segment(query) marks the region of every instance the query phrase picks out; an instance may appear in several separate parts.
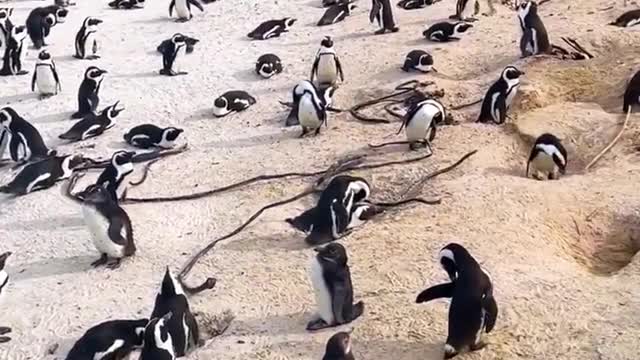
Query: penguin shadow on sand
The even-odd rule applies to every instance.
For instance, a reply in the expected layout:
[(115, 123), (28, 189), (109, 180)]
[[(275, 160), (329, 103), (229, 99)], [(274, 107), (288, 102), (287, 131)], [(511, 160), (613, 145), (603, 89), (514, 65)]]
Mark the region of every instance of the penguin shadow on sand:
[(38, 94), (34, 93), (28, 93), (26, 94), (21, 94), (4, 96), (0, 97), (0, 105), (9, 105), (13, 103), (18, 103), (27, 100), (36, 99), (38, 98)]
[(141, 19), (136, 21), (137, 23), (148, 24), (155, 24), (169, 22), (174, 22), (176, 21), (172, 19), (165, 16), (159, 16), (161, 17), (157, 17), (149, 19)]
[[(261, 251), (267, 248), (272, 249), (276, 248), (286, 251), (298, 251), (312, 248), (304, 242), (305, 235), (300, 232), (290, 231), (286, 231), (286, 233), (279, 232), (275, 232), (268, 234), (257, 234), (254, 236), (251, 234), (235, 240), (224, 245), (221, 248), (239, 252), (252, 251)], [(288, 226), (283, 220), (282, 222), (283, 226)]]
[(90, 255), (74, 256), (63, 258), (44, 259), (20, 265), (11, 270), (13, 281), (17, 282), (25, 280), (31, 280), (46, 277), (85, 272), (92, 269), (91, 262), (95, 260), (95, 254)]
[(58, 216), (28, 220), (22, 220), (6, 224), (7, 225), (0, 226), (0, 229), (13, 230), (36, 231), (68, 231), (77, 228), (85, 228), (84, 220), (77, 216)]
[[(231, 323), (230, 334), (237, 336), (263, 334), (267, 334), (273, 336), (295, 334), (310, 334), (306, 329), (307, 321), (313, 316), (312, 312), (296, 312), (296, 313), (277, 315), (267, 315), (263, 317), (249, 318), (237, 318)], [(339, 329), (334, 327), (332, 330)]]
[(49, 114), (37, 117), (30, 118), (30, 121), (35, 124), (41, 123), (51, 123), (65, 121), (70, 120), (71, 116), (74, 112), (75, 111), (63, 111), (65, 112), (61, 112), (53, 114)]
[(110, 77), (116, 78), (133, 79), (139, 78), (137, 79), (146, 78), (160, 77), (159, 70), (155, 71), (147, 71), (135, 73), (125, 74), (114, 74)]
[(271, 145), (272, 144), (287, 140), (294, 141), (298, 139), (300, 131), (298, 127), (293, 127), (293, 129), (280, 130), (280, 131), (276, 133), (262, 134), (243, 138), (223, 139), (204, 144), (203, 147), (210, 148), (243, 148), (255, 146)]

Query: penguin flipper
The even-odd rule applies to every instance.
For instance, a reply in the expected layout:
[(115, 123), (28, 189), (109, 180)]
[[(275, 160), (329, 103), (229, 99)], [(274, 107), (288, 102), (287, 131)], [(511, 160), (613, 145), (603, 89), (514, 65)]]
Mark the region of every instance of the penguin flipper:
[(506, 118), (506, 96), (502, 94), (498, 96), (498, 97), (496, 105), (497, 114), (497, 118), (494, 118), (494, 122), (495, 120), (497, 124), (502, 124), (505, 122)]
[(172, 15), (173, 9), (175, 6), (175, 0), (171, 0), (169, 7), (169, 16), (171, 17)]
[(116, 216), (116, 217), (112, 218), (108, 229), (108, 233), (111, 240), (115, 243), (124, 247), (127, 243), (126, 236), (126, 225), (124, 221), (120, 217)]
[(185, 314), (185, 320), (186, 324), (190, 331), (190, 339), (185, 339), (187, 344), (187, 349), (189, 349), (191, 343), (194, 348), (200, 346), (200, 338), (198, 325), (193, 315), (189, 312)]
[(345, 315), (345, 306), (351, 307), (352, 304), (346, 304), (345, 301), (347, 298), (347, 292), (352, 289), (348, 289), (343, 279), (337, 279), (334, 284), (331, 292), (332, 298), (332, 308), (334, 316), (334, 320), (338, 325), (347, 323), (352, 320)]
[(35, 91), (35, 87), (37, 75), (37, 72), (34, 68), (34, 72), (32, 78), (31, 87), (33, 93)]
[(9, 146), (10, 150), (10, 155), (11, 159), (15, 162), (17, 162), (21, 159), (18, 158), (18, 149), (20, 145), (20, 142), (17, 136), (12, 136), (10, 140)]
[(376, 18), (377, 18), (379, 13), (381, 9), (381, 5), (379, 1), (375, 0), (374, 0), (372, 6), (369, 17), (370, 23), (373, 23)]
[(195, 6), (202, 12), (204, 12), (204, 9), (202, 5), (196, 0), (188, 0), (189, 3)]
[(300, 215), (294, 218), (287, 218), (285, 221), (291, 225), (294, 228), (303, 232), (307, 232), (311, 231), (311, 230), (316, 212), (316, 208), (314, 207), (304, 212)]
[(498, 309), (497, 304), (493, 296), (485, 296), (483, 300), (483, 308), (485, 311), (485, 320), (484, 318), (485, 326), (485, 332), (488, 333), (492, 331), (495, 325), (497, 318), (498, 313)]
[[(61, 85), (60, 83), (58, 74), (56, 69), (55, 64), (54, 65), (52, 60), (52, 71), (54, 78), (56, 82), (56, 85), (59, 91), (63, 91), (61, 89)], [(35, 71), (34, 73), (34, 78), (35, 76)]]
[(449, 282), (451, 283), (446, 283), (433, 286), (423, 291), (418, 295), (416, 299), (416, 303), (422, 303), (430, 301), (435, 299), (442, 298), (451, 298), (453, 295), (453, 291), (455, 287), (455, 282)]
[(338, 57), (336, 55), (335, 59), (337, 70), (342, 82), (344, 82), (344, 76), (341, 64)]
[(316, 56), (312, 69), (311, 73), (310, 78), (311, 83), (313, 83), (315, 75), (316, 74), (319, 63), (320, 57), (318, 56)]

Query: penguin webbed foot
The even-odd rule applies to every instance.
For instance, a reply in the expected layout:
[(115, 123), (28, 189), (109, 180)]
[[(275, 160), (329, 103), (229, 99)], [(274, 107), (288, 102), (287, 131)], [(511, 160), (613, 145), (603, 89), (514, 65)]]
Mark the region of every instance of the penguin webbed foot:
[(0, 335), (5, 335), (5, 334), (13, 332), (11, 331), (13, 330), (9, 327), (0, 326)]
[(381, 35), (385, 33), (386, 31), (387, 30), (383, 28), (381, 29), (380, 29), (374, 32), (375, 35)]
[(477, 351), (482, 349), (487, 346), (487, 343), (486, 343), (482, 341), (478, 341), (477, 343), (470, 345), (470, 351)]
[(97, 260), (91, 263), (92, 268), (93, 267), (96, 267), (104, 265), (108, 262), (108, 259), (107, 254), (102, 254), (100, 258)]
[(106, 267), (111, 270), (114, 270), (120, 267), (121, 263), (121, 259), (119, 258), (115, 258), (117, 259), (111, 259), (106, 262)]
[(311, 331), (317, 331), (328, 328), (332, 327), (333, 326), (327, 323), (322, 319), (320, 318), (310, 321), (307, 325), (306, 330)]

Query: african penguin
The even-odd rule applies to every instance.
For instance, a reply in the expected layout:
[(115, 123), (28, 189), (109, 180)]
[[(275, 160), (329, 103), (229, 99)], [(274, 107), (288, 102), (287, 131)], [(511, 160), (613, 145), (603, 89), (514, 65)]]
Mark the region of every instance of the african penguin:
[(310, 76), (311, 82), (314, 82), (314, 79), (317, 78), (317, 83), (318, 88), (323, 89), (335, 85), (339, 77), (342, 82), (344, 82), (344, 76), (341, 64), (337, 55), (333, 47), (334, 43), (331, 37), (327, 36), (321, 42), (320, 48), (317, 52)]
[(473, 17), (478, 13), (479, 7), (478, 0), (457, 0), (456, 5), (456, 14), (450, 17), (452, 19), (457, 19), (457, 20), (470, 22), (477, 21), (477, 19)]
[[(6, 252), (0, 255), (0, 302), (6, 295), (7, 291), (9, 282), (9, 278), (8, 274), (4, 269), (6, 262), (7, 258), (13, 253), (11, 252)], [(4, 335), (9, 333), (13, 330), (10, 327), (0, 326), (0, 343), (6, 343), (12, 339), (9, 337)]]
[(160, 292), (156, 296), (155, 303), (151, 318), (157, 318), (163, 316), (169, 312), (173, 314), (171, 318), (167, 322), (168, 331), (173, 341), (176, 357), (182, 357), (189, 351), (197, 347), (201, 346), (198, 325), (195, 318), (190, 310), (188, 300), (180, 283), (170, 272), (167, 266), (161, 286)]
[(38, 91), (40, 94), (40, 99), (44, 99), (58, 94), (61, 89), (60, 82), (55, 63), (52, 57), (46, 50), (42, 50), (38, 56), (38, 60), (35, 66), (31, 85), (32, 91), (35, 91), (37, 84)]
[(640, 70), (633, 75), (633, 76), (628, 83), (624, 93), (623, 108), (624, 113), (631, 111), (633, 106), (640, 104)]
[(0, 124), (9, 130), (11, 134), (11, 139), (9, 144), (11, 159), (15, 162), (27, 162), (44, 158), (56, 155), (56, 151), (48, 148), (45, 144), (40, 134), (36, 128), (26, 120), (19, 115), (13, 108), (9, 107), (0, 108)]
[(108, 3), (108, 7), (109, 6), (115, 9), (136, 9), (143, 8), (145, 4), (145, 0), (115, 0)]
[(9, 129), (0, 123), (0, 161), (2, 161), (3, 157), (10, 142), (11, 134)]
[(314, 92), (318, 92), (321, 99), (330, 100), (332, 96), (335, 89), (331, 87), (326, 89), (316, 89), (314, 85), (308, 80), (303, 80), (295, 86), (292, 90), (292, 107), (290, 112), (286, 120), (286, 126), (299, 125), (298, 114), (298, 110), (299, 102), (300, 98), (304, 92), (304, 90), (308, 90)]
[(522, 33), (520, 43), (520, 48), (522, 57), (540, 54), (548, 53), (551, 51), (551, 47), (546, 29), (542, 21), (537, 12), (537, 4), (533, 1), (528, 1), (521, 3), (518, 7), (518, 16)]
[(114, 104), (103, 109), (99, 115), (91, 113), (87, 114), (83, 119), (77, 122), (67, 131), (59, 136), (60, 139), (72, 141), (79, 141), (98, 136), (115, 125), (114, 120), (124, 109), (124, 107), (119, 107), (119, 101)]
[(109, 164), (104, 169), (98, 178), (95, 184), (97, 185), (104, 186), (113, 201), (117, 203), (119, 199), (123, 197), (126, 192), (126, 184), (124, 180), (126, 176), (132, 173), (134, 169), (132, 159), (135, 153), (121, 150), (113, 153)]
[(330, 337), (326, 345), (325, 352), (322, 360), (355, 360), (352, 352), (350, 334), (349, 332), (339, 332)]
[(634, 26), (640, 23), (640, 9), (637, 9), (626, 12), (618, 17), (617, 19), (609, 24), (610, 25), (621, 27), (629, 27)]
[(416, 303), (422, 303), (441, 298), (452, 298), (449, 310), (449, 318), (448, 335), (444, 348), (444, 358), (449, 359), (466, 350), (475, 351), (487, 346), (482, 340), (482, 334), (491, 332), (495, 325), (498, 313), (497, 305), (493, 295), (493, 287), (490, 276), (480, 266), (464, 247), (453, 242), (444, 247), (440, 252), (440, 259), (447, 258), (452, 268), (446, 269), (450, 276), (449, 270), (453, 270), (456, 277), (449, 282), (433, 286), (421, 292), (416, 299)]
[(311, 261), (310, 276), (316, 299), (317, 313), (316, 317), (307, 324), (307, 331), (314, 331), (350, 323), (362, 315), (364, 310), (364, 305), (363, 301), (353, 304), (354, 294), (346, 249), (341, 244), (334, 242), (325, 246), (314, 248), (317, 253)]
[(67, 15), (68, 15), (68, 10), (61, 6), (53, 5), (45, 7), (37, 7), (31, 11), (26, 20), (26, 27), (35, 49), (39, 49), (44, 46), (46, 46), (45, 39), (49, 34), (52, 27), (59, 23), (64, 23)]
[(175, 345), (170, 330), (169, 322), (173, 317), (173, 312), (169, 312), (160, 317), (152, 319), (147, 325), (144, 331), (144, 343), (139, 360), (174, 360), (176, 357)]
[(64, 155), (52, 157), (36, 162), (28, 164), (22, 168), (12, 181), (5, 185), (0, 187), (0, 192), (16, 195), (16, 196), (29, 194), (34, 191), (45, 189), (53, 186), (56, 182), (67, 178), (71, 176), (73, 169), (83, 164), (84, 160), (79, 156)]
[(322, 5), (323, 7), (327, 7), (335, 5), (339, 3), (341, 1), (339, 0), (322, 0)]
[(405, 10), (411, 10), (420, 9), (425, 7), (428, 5), (432, 5), (441, 0), (402, 0), (397, 3), (397, 6), (402, 8)]
[(233, 112), (239, 112), (245, 110), (256, 103), (256, 99), (246, 92), (239, 90), (234, 90), (232, 91), (227, 91), (217, 98), (215, 100), (213, 106), (213, 114), (217, 117), (223, 117)]
[(69, 1), (71, 0), (54, 0), (54, 4), (63, 7), (74, 6), (77, 4), (74, 2)]
[(324, 98), (320, 98), (320, 93), (316, 87), (310, 82), (309, 84), (295, 88), (294, 91), (299, 91), (294, 95), (298, 97), (298, 101), (296, 109), (298, 122), (302, 128), (301, 138), (310, 132), (314, 132), (314, 135), (319, 135), (322, 124), (327, 125), (328, 114), (327, 109), (332, 91), (326, 91), (324, 94)]
[(501, 124), (505, 122), (507, 110), (509, 110), (520, 85), (520, 76), (525, 73), (512, 66), (507, 66), (502, 72), (500, 77), (488, 90), (483, 99), (480, 116), (476, 122), (485, 122), (492, 121), (497, 124)]
[(324, 26), (334, 24), (343, 21), (347, 16), (351, 15), (351, 12), (357, 8), (357, 5), (348, 0), (333, 5), (327, 9), (319, 21), (318, 20), (317, 26)]
[(5, 53), (6, 43), (10, 34), (11, 29), (13, 25), (10, 19), (13, 12), (13, 8), (0, 8), (0, 56), (4, 56)]
[(164, 149), (169, 149), (175, 146), (175, 142), (180, 134), (185, 130), (173, 127), (161, 128), (152, 124), (144, 124), (136, 126), (125, 133), (124, 140), (129, 144), (135, 147), (146, 149), (153, 147), (158, 147)]
[(202, 12), (204, 12), (204, 9), (198, 0), (170, 0), (169, 11), (169, 16), (172, 17), (173, 8), (175, 7), (177, 17), (179, 18), (175, 21), (181, 22), (185, 22), (193, 18), (193, 14), (191, 8), (192, 5), (198, 8)]
[(94, 17), (86, 17), (83, 23), (75, 38), (75, 53), (74, 57), (78, 59), (85, 59), (92, 60), (97, 59), (101, 56), (97, 56), (98, 46), (96, 38), (96, 34), (98, 30), (98, 25), (102, 23), (103, 21)]
[(22, 69), (22, 63), (26, 50), (23, 46), (24, 40), (27, 34), (25, 26), (12, 26), (10, 29), (6, 42), (5, 51), (3, 55), (3, 65), (0, 71), (0, 76), (24, 75), (29, 72)]
[(403, 65), (402, 70), (406, 72), (410, 72), (411, 70), (415, 70), (424, 73), (432, 72), (434, 63), (433, 58), (430, 54), (425, 51), (421, 50), (413, 50), (408, 53), (406, 57)]
[(145, 328), (149, 322), (148, 318), (138, 320), (116, 320), (106, 321), (92, 327), (83, 334), (75, 343), (67, 355), (66, 360), (112, 359), (125, 359), (135, 348), (141, 348), (143, 344)]
[(91, 113), (95, 113), (99, 104), (99, 90), (104, 77), (107, 71), (94, 66), (90, 66), (86, 70), (78, 92), (78, 111), (71, 116), (72, 119), (80, 119)]
[(557, 137), (549, 133), (544, 133), (537, 138), (531, 151), (527, 164), (526, 173), (526, 177), (532, 177), (538, 180), (546, 180), (544, 179), (554, 180), (559, 178), (560, 174), (565, 174), (568, 159), (567, 152)]
[(473, 27), (473, 25), (463, 22), (457, 22), (453, 23), (447, 22), (440, 22), (433, 25), (423, 32), (423, 36), (432, 41), (441, 42), (448, 42), (454, 40), (461, 40), (456, 36), (465, 32), (469, 29)]
[(389, 0), (372, 0), (372, 5), (369, 17), (371, 23), (377, 22), (379, 29), (375, 33), (376, 35), (383, 34), (388, 31), (389, 32), (396, 32), (400, 30), (395, 24), (394, 15), (393, 17), (392, 7)]
[(158, 72), (162, 75), (173, 76), (189, 74), (187, 72), (181, 71), (179, 64), (178, 59), (193, 52), (195, 44), (199, 42), (198, 39), (187, 36), (180, 33), (175, 33), (171, 39), (165, 40), (156, 48), (163, 55), (163, 68)]
[(280, 59), (277, 55), (269, 53), (260, 56), (257, 61), (255, 65), (255, 70), (257, 74), (266, 79), (270, 78), (275, 75), (281, 73), (283, 69), (282, 63)]
[(247, 35), (250, 38), (257, 40), (266, 40), (273, 37), (279, 37), (282, 33), (287, 32), (290, 27), (298, 20), (294, 18), (285, 17), (285, 18), (278, 20), (272, 20), (266, 21), (260, 24), (260, 25)]
[(444, 121), (446, 117), (446, 111), (441, 103), (434, 99), (427, 99), (411, 106), (404, 118), (403, 123), (398, 132), (398, 135), (404, 127), (408, 142), (410, 143), (410, 149), (415, 150), (421, 147), (427, 147), (431, 152), (431, 142), (435, 138), (436, 132), (436, 125)]

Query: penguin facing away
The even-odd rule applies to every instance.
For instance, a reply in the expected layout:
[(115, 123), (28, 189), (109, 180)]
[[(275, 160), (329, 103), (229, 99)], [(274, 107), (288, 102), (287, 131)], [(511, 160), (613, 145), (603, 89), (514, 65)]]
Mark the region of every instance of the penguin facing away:
[(174, 360), (176, 356), (174, 348), (174, 343), (168, 322), (173, 318), (173, 313), (169, 312), (164, 315), (164, 316), (152, 319), (147, 325), (144, 332), (144, 343), (139, 360)]
[[(0, 255), (0, 300), (6, 296), (8, 286), (9, 282), (9, 276), (4, 269), (6, 262), (7, 258), (13, 254), (10, 252), (6, 252)], [(5, 335), (11, 332), (12, 330), (10, 327), (0, 326), (0, 343), (4, 343), (8, 342), (12, 339)]]
[(321, 42), (321, 46), (316, 55), (310, 77), (312, 83), (316, 77), (317, 79), (317, 84), (318, 88), (323, 89), (335, 85), (339, 77), (342, 82), (344, 82), (344, 75), (340, 61), (333, 47), (334, 43), (331, 37), (327, 36)]
[(94, 66), (91, 66), (86, 69), (83, 80), (80, 85), (78, 92), (78, 111), (71, 116), (72, 119), (80, 119), (91, 113), (95, 113), (99, 104), (99, 93), (100, 87), (104, 78), (104, 74), (109, 73), (106, 71)]
[(537, 138), (531, 151), (527, 164), (526, 173), (526, 177), (532, 177), (538, 180), (543, 180), (547, 179), (552, 180), (558, 179), (560, 174), (565, 174), (568, 159), (566, 150), (557, 137), (549, 133), (544, 133)]
[(279, 37), (283, 33), (288, 32), (290, 27), (293, 26), (297, 19), (288, 17), (278, 20), (269, 20), (262, 23), (247, 35), (250, 38), (257, 40), (266, 40), (273, 37)]
[(9, 107), (0, 108), (0, 124), (9, 130), (11, 134), (11, 138), (9, 144), (11, 159), (15, 162), (22, 163), (45, 158), (56, 155), (56, 151), (50, 149), (46, 146), (42, 137), (36, 128), (26, 120), (19, 115), (13, 108)]
[(180, 33), (175, 33), (172, 38), (164, 41), (156, 48), (163, 55), (163, 68), (158, 72), (162, 75), (173, 76), (189, 74), (187, 72), (181, 71), (178, 60), (184, 56), (193, 52), (194, 51), (194, 47), (199, 41), (198, 39), (184, 35)]
[(124, 140), (129, 144), (138, 148), (147, 149), (153, 147), (158, 147), (164, 149), (168, 149), (173, 148), (178, 137), (185, 130), (173, 127), (161, 128), (152, 124), (142, 124), (144, 125), (139, 125), (129, 130), (124, 136)]
[(403, 65), (402, 70), (406, 72), (410, 72), (411, 70), (415, 70), (424, 73), (432, 72), (434, 63), (433, 58), (430, 54), (425, 51), (421, 50), (413, 50), (408, 53), (406, 57)]
[(35, 49), (39, 49), (44, 46), (47, 46), (45, 39), (49, 34), (52, 27), (60, 23), (64, 23), (68, 14), (68, 10), (61, 6), (55, 5), (44, 7), (37, 7), (31, 11), (26, 20), (26, 27)]
[(427, 99), (413, 105), (406, 114), (402, 125), (398, 131), (398, 135), (405, 128), (407, 140), (409, 141), (411, 150), (415, 150), (421, 147), (425, 147), (432, 151), (431, 144), (435, 137), (436, 133), (436, 124), (444, 122), (446, 116), (446, 112), (444, 107), (441, 103), (434, 99)]
[(255, 70), (257, 74), (266, 79), (270, 78), (277, 74), (282, 73), (283, 69), (282, 63), (280, 59), (277, 55), (269, 53), (260, 56), (257, 61), (255, 66)]
[(640, 104), (640, 70), (633, 75), (630, 81), (629, 81), (625, 90), (623, 101), (623, 112), (626, 113), (631, 111), (633, 106)]
[(432, 41), (441, 42), (457, 41), (461, 39), (458, 36), (473, 27), (474, 25), (463, 22), (449, 23), (451, 22), (440, 22), (433, 25), (423, 32), (423, 36)]
[(78, 59), (82, 59), (95, 60), (101, 57), (97, 55), (98, 47), (97, 41), (95, 37), (98, 30), (98, 25), (102, 23), (103, 21), (94, 17), (86, 17), (83, 23), (75, 38), (75, 53), (74, 57)]
[(512, 66), (507, 66), (502, 72), (500, 77), (488, 90), (483, 99), (480, 116), (476, 122), (485, 122), (492, 121), (497, 124), (502, 124), (506, 121), (507, 112), (510, 108), (514, 98), (520, 85), (520, 77), (525, 73)]
[(232, 90), (224, 93), (214, 101), (213, 112), (214, 116), (219, 117), (223, 117), (233, 112), (239, 112), (245, 110), (256, 103), (256, 99), (245, 91), (239, 90)]
[(52, 96), (57, 95), (61, 88), (59, 77), (52, 57), (46, 50), (42, 50), (38, 56), (38, 60), (35, 66), (31, 85), (32, 91), (35, 91), (36, 85), (40, 94), (40, 100), (45, 99)]
[(618, 17), (617, 19), (609, 24), (610, 25), (621, 27), (629, 27), (634, 26), (640, 23), (640, 9), (637, 9), (626, 12)]
[(546, 29), (542, 21), (537, 12), (537, 3), (534, 1), (527, 1), (520, 4), (518, 8), (518, 16), (522, 34), (521, 33), (520, 48), (522, 57), (534, 55), (550, 53), (552, 48), (548, 36)]
[(349, 332), (338, 332), (331, 337), (328, 341), (326, 345), (325, 353), (322, 360), (355, 360), (352, 351), (351, 340)]
[(379, 29), (373, 34), (379, 35), (383, 34), (388, 31), (394, 33), (399, 31), (399, 28), (396, 26), (391, 5), (390, 0), (372, 0), (372, 5), (369, 18), (371, 23), (377, 22)]
[(323, 247), (313, 248), (317, 253), (311, 261), (310, 276), (316, 299), (317, 311), (316, 317), (307, 324), (307, 331), (315, 331), (350, 323), (362, 315), (364, 311), (364, 305), (363, 301), (353, 304), (353, 298), (354, 294), (346, 249), (341, 244), (333, 242)]
[(192, 5), (198, 8), (202, 12), (204, 12), (204, 9), (200, 3), (196, 0), (171, 0), (169, 7), (169, 15), (171, 18), (174, 7), (178, 18), (176, 21), (180, 22), (184, 22), (188, 21), (193, 18), (193, 14), (191, 8)]
[(95, 184), (102, 186), (106, 189), (113, 201), (117, 203), (119, 199), (123, 198), (126, 194), (126, 185), (124, 181), (125, 177), (132, 173), (134, 169), (132, 161), (133, 156), (135, 153), (121, 150), (113, 153), (110, 163), (105, 168), (98, 178)]
[(22, 69), (22, 63), (25, 53), (23, 44), (27, 34), (25, 26), (14, 26), (10, 28), (8, 37), (6, 39), (6, 44), (3, 56), (3, 65), (0, 71), (0, 76), (26, 75), (28, 71)]
[(464, 247), (455, 243), (450, 243), (441, 250), (439, 255), (442, 264), (448, 264), (450, 268), (445, 268), (449, 275), (451, 282), (435, 285), (421, 292), (416, 299), (416, 303), (422, 303), (441, 298), (451, 298), (448, 320), (448, 335), (444, 348), (444, 359), (451, 359), (463, 351), (477, 351), (487, 346), (482, 340), (482, 334), (491, 332), (495, 325), (499, 309), (493, 296), (493, 287), (490, 276), (480, 266)]
[(343, 21), (347, 16), (351, 15), (351, 12), (357, 8), (357, 5), (350, 1), (346, 0), (335, 5), (333, 5), (327, 9), (319, 21), (318, 20), (317, 26), (324, 26), (334, 24)]
[(80, 141), (99, 136), (107, 130), (111, 128), (115, 125), (114, 120), (124, 109), (124, 107), (119, 107), (119, 101), (114, 104), (103, 109), (99, 115), (96, 115), (92, 113), (88, 114), (81, 120), (77, 122), (66, 132), (58, 136), (60, 139), (72, 141)]
[(5, 185), (0, 187), (0, 193), (6, 193), (18, 196), (25, 195), (35, 191), (46, 189), (53, 186), (56, 182), (67, 178), (71, 176), (73, 169), (83, 164), (84, 160), (79, 156), (66, 155), (52, 157), (36, 162), (28, 164), (23, 168), (19, 172), (12, 181)]
[(149, 322), (148, 318), (137, 320), (116, 320), (106, 321), (94, 326), (85, 332), (72, 347), (65, 360), (110, 359), (125, 359), (134, 349), (143, 347), (144, 334), (145, 328)]

